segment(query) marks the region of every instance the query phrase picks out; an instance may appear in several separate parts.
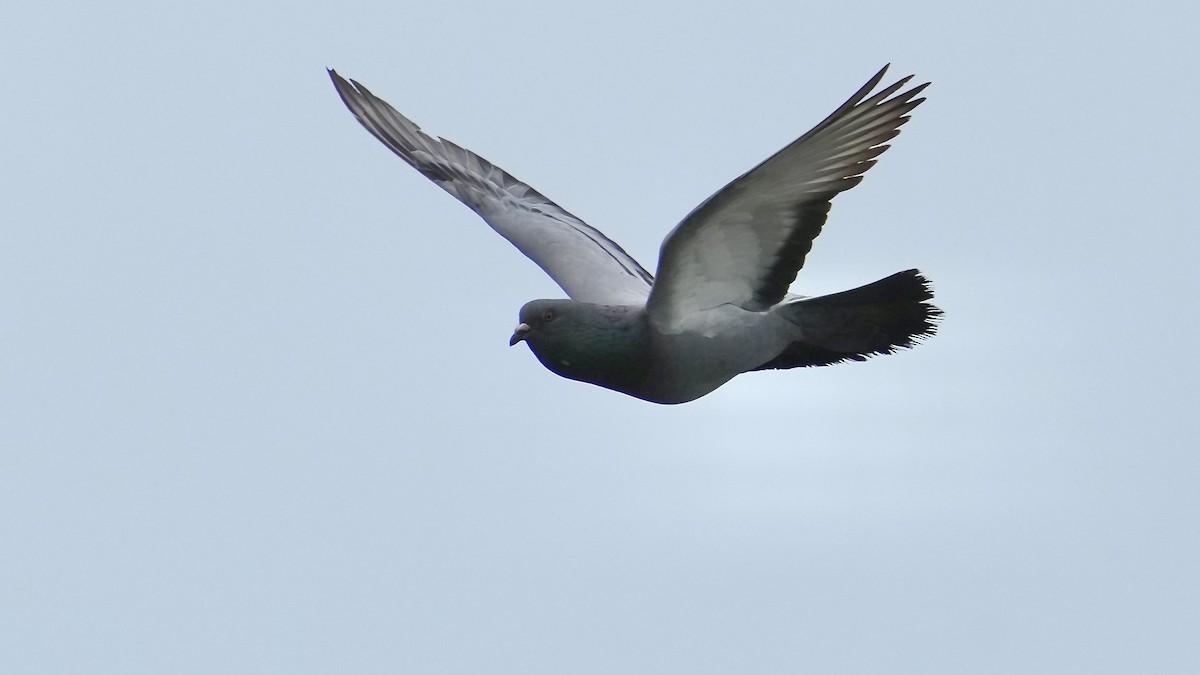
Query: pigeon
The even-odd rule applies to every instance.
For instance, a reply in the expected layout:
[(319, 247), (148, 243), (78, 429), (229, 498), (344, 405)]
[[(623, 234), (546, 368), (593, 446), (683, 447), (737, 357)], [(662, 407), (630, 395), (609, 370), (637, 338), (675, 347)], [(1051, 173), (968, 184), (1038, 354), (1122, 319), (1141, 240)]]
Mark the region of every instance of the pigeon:
[(544, 367), (565, 378), (585, 382), (658, 404), (679, 404), (703, 397), (741, 373), (858, 361), (912, 347), (935, 332), (943, 311), (931, 304), (932, 284), (914, 268), (848, 291), (810, 298), (788, 292), (827, 218), (833, 197), (859, 183), (924, 98), (917, 97), (930, 83), (905, 88), (911, 74), (875, 92), (889, 67), (885, 66), (820, 124), (712, 195), (689, 214), (664, 238), (654, 276), (614, 241), (494, 164), (446, 139), (430, 136), (361, 84), (328, 70), (341, 100), (366, 130), (412, 167), (465, 204), (540, 267), (562, 288), (570, 299), (536, 299), (522, 306), (510, 346), (524, 342)]

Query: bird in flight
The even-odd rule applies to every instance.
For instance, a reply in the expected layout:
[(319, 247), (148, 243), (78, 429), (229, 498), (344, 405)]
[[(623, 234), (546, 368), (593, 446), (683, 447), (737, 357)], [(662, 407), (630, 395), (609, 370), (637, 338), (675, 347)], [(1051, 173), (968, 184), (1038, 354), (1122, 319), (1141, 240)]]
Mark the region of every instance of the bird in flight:
[(682, 220), (662, 241), (656, 276), (652, 275), (619, 245), (499, 167), (448, 140), (431, 136), (359, 83), (328, 71), (341, 99), (365, 129), (412, 167), (465, 204), (547, 273), (570, 298), (534, 300), (522, 306), (510, 346), (523, 341), (546, 368), (563, 377), (593, 384), (656, 403), (677, 404), (703, 397), (742, 372), (826, 365), (896, 352), (932, 335), (943, 312), (931, 304), (931, 284), (914, 268), (854, 289), (814, 298), (791, 294), (789, 289), (826, 220), (834, 196), (857, 185), (907, 121), (927, 83), (905, 89), (912, 75), (874, 92), (886, 74), (887, 65), (820, 124), (712, 195)]

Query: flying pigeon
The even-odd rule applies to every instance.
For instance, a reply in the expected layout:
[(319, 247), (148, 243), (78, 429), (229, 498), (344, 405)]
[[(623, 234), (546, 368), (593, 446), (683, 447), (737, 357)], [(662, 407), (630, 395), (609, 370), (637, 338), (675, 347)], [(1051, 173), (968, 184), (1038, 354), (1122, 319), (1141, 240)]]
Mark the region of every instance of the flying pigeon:
[(684, 218), (663, 240), (655, 277), (612, 240), (492, 163), (448, 140), (430, 136), (361, 84), (328, 70), (340, 97), (362, 126), (408, 164), (469, 207), (549, 275), (571, 299), (537, 299), (522, 306), (510, 346), (524, 341), (540, 362), (555, 374), (665, 405), (688, 402), (708, 394), (737, 375), (749, 371), (828, 365), (898, 351), (934, 334), (942, 311), (931, 304), (931, 283), (913, 268), (855, 289), (813, 298), (788, 293), (826, 219), (834, 196), (858, 184), (923, 99), (917, 97), (929, 83), (903, 90), (912, 75), (873, 93), (886, 73), (887, 65), (815, 128), (716, 192)]

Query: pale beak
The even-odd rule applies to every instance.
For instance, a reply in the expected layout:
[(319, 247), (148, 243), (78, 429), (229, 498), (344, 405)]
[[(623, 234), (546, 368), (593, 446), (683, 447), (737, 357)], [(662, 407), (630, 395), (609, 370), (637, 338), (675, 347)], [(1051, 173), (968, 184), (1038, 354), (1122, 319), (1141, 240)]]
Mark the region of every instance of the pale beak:
[(520, 323), (515, 329), (513, 334), (510, 339), (509, 345), (514, 346), (525, 339), (526, 334), (530, 331), (531, 327), (525, 323)]

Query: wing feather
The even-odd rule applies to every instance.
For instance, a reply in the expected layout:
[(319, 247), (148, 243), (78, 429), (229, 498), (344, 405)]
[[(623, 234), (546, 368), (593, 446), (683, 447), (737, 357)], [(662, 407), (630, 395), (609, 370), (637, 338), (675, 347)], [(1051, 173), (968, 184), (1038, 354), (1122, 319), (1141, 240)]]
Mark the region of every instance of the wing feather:
[(415, 124), (357, 82), (345, 79), (330, 69), (331, 79), (346, 106), (370, 133), (412, 167), (464, 203), (541, 268), (572, 298), (579, 301), (606, 304), (642, 304), (648, 295), (654, 277), (615, 242), (495, 165), (450, 141), (428, 135)]
[(660, 252), (657, 279), (647, 302), (651, 318), (663, 330), (678, 330), (691, 314), (729, 303), (754, 311), (763, 311), (783, 300), (826, 220), (832, 197), (857, 185), (909, 119), (907, 114), (925, 100), (917, 97), (929, 83), (901, 91), (913, 76), (907, 76), (871, 95), (887, 71), (886, 65), (849, 99), (813, 129), (725, 187), (696, 208), (665, 239)]

